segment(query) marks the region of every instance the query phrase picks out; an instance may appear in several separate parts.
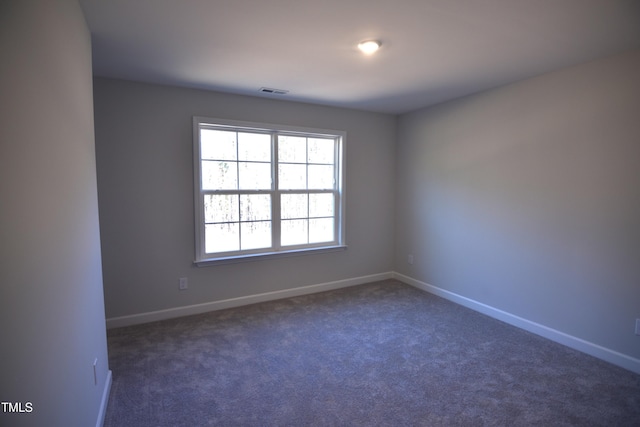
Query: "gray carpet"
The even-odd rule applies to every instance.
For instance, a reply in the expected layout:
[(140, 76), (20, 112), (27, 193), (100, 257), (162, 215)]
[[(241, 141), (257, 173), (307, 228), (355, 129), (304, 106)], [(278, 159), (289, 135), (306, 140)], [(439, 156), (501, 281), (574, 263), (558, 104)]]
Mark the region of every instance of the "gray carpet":
[(186, 426), (434, 426), (640, 426), (640, 376), (397, 282), (390, 280), (349, 288), (109, 331), (108, 341), (113, 383), (105, 421), (105, 427)]

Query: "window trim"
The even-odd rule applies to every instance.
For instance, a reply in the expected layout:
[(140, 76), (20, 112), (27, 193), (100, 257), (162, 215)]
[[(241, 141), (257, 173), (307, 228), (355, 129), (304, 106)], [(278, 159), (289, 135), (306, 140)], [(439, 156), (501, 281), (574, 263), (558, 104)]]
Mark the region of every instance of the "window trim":
[[(346, 242), (345, 223), (346, 202), (345, 183), (346, 132), (342, 131), (273, 124), (194, 116), (193, 120), (194, 202), (195, 265), (202, 266), (236, 263), (240, 262), (323, 253), (343, 250), (347, 248)], [(202, 185), (200, 147), (200, 130), (208, 125), (212, 128), (227, 128), (238, 131), (254, 131), (276, 135), (287, 135), (311, 137), (329, 137), (336, 138), (336, 185), (333, 191), (339, 201), (336, 205), (335, 218), (335, 234), (336, 240), (329, 242), (274, 248), (275, 241), (270, 248), (254, 250), (230, 255), (212, 256), (205, 251), (204, 235), (205, 231), (204, 212), (204, 195), (209, 190), (203, 190)], [(306, 194), (313, 193), (315, 190), (281, 190), (276, 188), (277, 173), (276, 153), (272, 153), (272, 173), (276, 174), (273, 178), (274, 184), (271, 190), (255, 190), (256, 193), (285, 194), (302, 192)], [(281, 219), (272, 216), (272, 227), (279, 230)], [(250, 194), (254, 192), (250, 190), (237, 190)], [(273, 197), (277, 204), (280, 205), (279, 197)]]

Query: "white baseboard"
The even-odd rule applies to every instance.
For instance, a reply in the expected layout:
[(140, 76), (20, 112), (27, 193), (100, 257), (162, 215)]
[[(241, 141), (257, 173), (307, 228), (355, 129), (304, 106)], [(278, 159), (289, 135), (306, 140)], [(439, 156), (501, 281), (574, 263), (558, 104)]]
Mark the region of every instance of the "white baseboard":
[(496, 319), (582, 352), (634, 372), (640, 374), (640, 360), (573, 336), (512, 314), (438, 287), (420, 281), (394, 271), (391, 277), (422, 290), (441, 297)]
[(102, 397), (96, 424), (96, 427), (103, 427), (106, 414), (106, 411), (109, 399), (110, 391), (112, 383), (112, 371), (108, 370)]
[[(538, 335), (634, 372), (640, 374), (640, 359), (635, 358), (570, 335), (460, 295), (426, 283), (396, 272), (388, 272), (336, 281), (282, 290), (217, 301), (138, 314), (110, 318), (106, 320), (107, 329), (127, 326), (180, 317), (268, 301), (338, 289), (381, 280), (393, 278), (424, 291), (431, 293), (496, 319)], [(101, 417), (104, 419), (109, 390), (111, 383), (111, 373), (110, 370), (101, 409)]]
[(392, 272), (376, 274), (312, 285), (277, 291), (263, 293), (223, 300), (193, 305), (124, 316), (109, 318), (105, 321), (108, 329), (146, 323), (197, 314), (262, 302), (309, 294), (358, 285), (392, 278)]

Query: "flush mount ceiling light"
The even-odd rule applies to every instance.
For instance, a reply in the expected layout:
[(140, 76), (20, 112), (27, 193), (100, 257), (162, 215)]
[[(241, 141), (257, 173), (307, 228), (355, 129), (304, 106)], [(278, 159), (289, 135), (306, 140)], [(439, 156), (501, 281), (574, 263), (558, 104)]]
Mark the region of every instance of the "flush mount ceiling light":
[(372, 40), (368, 40), (362, 42), (358, 44), (358, 49), (367, 55), (370, 55), (374, 53), (380, 48), (381, 44), (379, 41)]

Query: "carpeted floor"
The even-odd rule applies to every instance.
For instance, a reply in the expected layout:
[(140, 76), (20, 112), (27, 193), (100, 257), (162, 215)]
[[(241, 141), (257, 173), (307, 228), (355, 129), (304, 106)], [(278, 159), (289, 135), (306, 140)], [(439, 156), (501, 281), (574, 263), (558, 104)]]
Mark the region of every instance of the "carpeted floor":
[(360, 286), (109, 331), (108, 342), (113, 380), (105, 427), (190, 426), (545, 426), (640, 426), (640, 376), (477, 313), (394, 280)]

